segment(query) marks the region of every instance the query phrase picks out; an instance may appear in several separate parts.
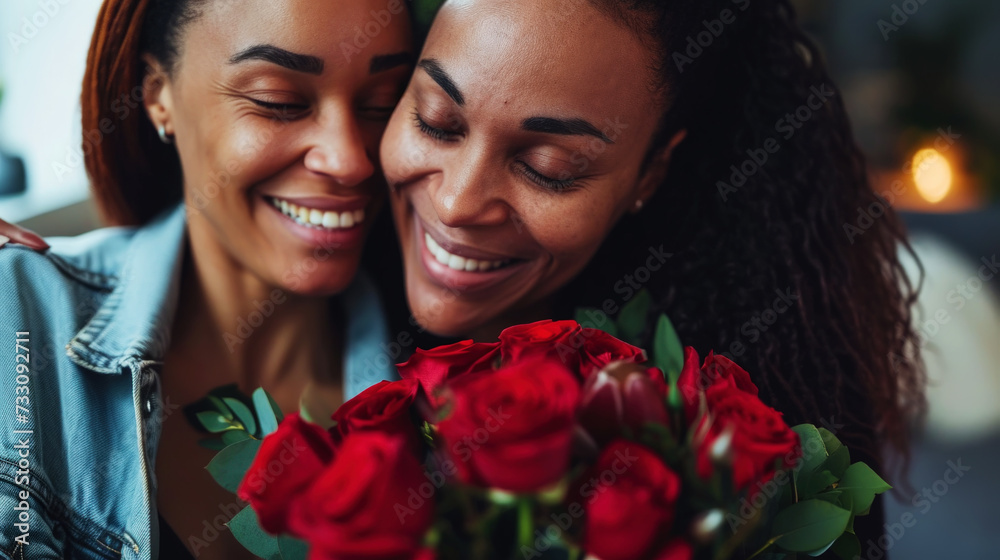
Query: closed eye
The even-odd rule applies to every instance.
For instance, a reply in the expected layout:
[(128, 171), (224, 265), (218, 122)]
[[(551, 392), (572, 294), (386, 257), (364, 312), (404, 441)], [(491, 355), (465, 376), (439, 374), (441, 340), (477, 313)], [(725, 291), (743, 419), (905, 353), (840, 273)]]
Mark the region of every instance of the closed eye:
[(413, 113), (414, 121), (418, 129), (424, 134), (436, 140), (446, 142), (454, 142), (459, 133), (447, 130), (433, 126), (424, 121), (418, 112), (414, 111)]
[(260, 107), (276, 113), (274, 117), (281, 118), (279, 117), (293, 118), (308, 110), (309, 106), (302, 104), (276, 103), (266, 101), (254, 98), (250, 98), (251, 102)]
[(556, 192), (561, 192), (567, 190), (575, 184), (576, 180), (571, 177), (563, 179), (554, 179), (542, 174), (524, 162), (518, 161), (517, 163), (522, 172), (529, 180), (546, 189)]

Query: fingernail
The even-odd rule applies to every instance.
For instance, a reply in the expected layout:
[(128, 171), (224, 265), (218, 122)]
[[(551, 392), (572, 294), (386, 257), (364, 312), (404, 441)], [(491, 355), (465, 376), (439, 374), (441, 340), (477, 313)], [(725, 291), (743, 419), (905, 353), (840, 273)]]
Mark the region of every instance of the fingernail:
[(26, 243), (36, 249), (46, 249), (51, 248), (41, 237), (34, 233), (29, 231), (24, 231), (23, 235), (25, 239), (29, 243)]
[(2, 247), (7, 244), (10, 240), (10, 238), (3, 235), (0, 235), (0, 247)]

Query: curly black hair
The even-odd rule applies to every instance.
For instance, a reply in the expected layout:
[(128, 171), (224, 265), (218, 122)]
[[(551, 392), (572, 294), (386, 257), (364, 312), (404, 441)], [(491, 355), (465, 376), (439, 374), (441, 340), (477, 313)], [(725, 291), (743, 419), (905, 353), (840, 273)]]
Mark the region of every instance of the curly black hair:
[[(910, 312), (917, 290), (900, 265), (898, 250), (910, 250), (901, 222), (870, 184), (864, 157), (854, 140), (841, 95), (830, 76), (818, 48), (798, 24), (789, 0), (716, 0), (710, 1), (588, 0), (656, 45), (655, 65), (668, 106), (650, 153), (662, 148), (679, 129), (688, 133), (674, 152), (663, 184), (638, 217), (621, 221), (587, 269), (559, 294), (564, 313), (586, 301), (594, 306), (610, 296), (623, 297), (622, 274), (643, 264), (651, 246), (673, 254), (662, 271), (653, 273), (645, 286), (653, 293), (658, 310), (669, 314), (683, 340), (701, 351), (725, 352), (751, 371), (766, 398), (781, 409), (791, 422), (833, 422), (846, 424), (851, 446), (876, 458), (884, 441), (904, 459), (908, 453), (909, 422), (924, 411), (923, 378)], [(878, 218), (859, 220), (859, 213)]]

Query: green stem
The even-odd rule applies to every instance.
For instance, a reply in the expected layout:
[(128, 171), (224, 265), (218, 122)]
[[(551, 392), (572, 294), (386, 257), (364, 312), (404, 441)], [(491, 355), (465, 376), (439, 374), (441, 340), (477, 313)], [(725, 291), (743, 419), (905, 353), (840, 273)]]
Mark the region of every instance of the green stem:
[(780, 537), (773, 538), (765, 543), (764, 545), (748, 558), (748, 560), (751, 560), (761, 554), (767, 549), (773, 545)]
[(533, 519), (533, 502), (531, 498), (526, 497), (519, 500), (518, 507), (518, 525), (519, 545), (530, 549), (533, 545), (534, 520)]

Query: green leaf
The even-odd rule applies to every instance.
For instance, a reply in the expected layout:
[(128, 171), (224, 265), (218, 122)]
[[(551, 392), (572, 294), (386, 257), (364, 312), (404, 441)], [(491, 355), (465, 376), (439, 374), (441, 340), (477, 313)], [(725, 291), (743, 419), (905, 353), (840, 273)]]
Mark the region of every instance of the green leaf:
[(836, 491), (824, 493), (817, 497), (822, 498), (828, 495), (835, 495), (836, 499), (830, 501), (841, 508), (852, 512), (845, 531), (849, 533), (853, 533), (853, 524), (856, 516), (853, 510), (853, 500), (850, 493), (837, 490)]
[(831, 550), (839, 558), (843, 560), (854, 560), (860, 556), (861, 552), (861, 546), (857, 537), (850, 533), (845, 533), (834, 542)]
[(268, 534), (261, 528), (256, 514), (251, 507), (247, 506), (229, 521), (228, 525), (233, 535), (241, 545), (254, 555), (267, 560), (282, 560), (277, 537)]
[(847, 446), (841, 446), (830, 453), (829, 457), (824, 462), (817, 470), (825, 470), (830, 472), (839, 480), (844, 474), (850, 463), (850, 455)]
[(278, 538), (278, 545), (282, 560), (306, 560), (308, 553), (308, 545), (306, 542), (284, 535)]
[(782, 511), (775, 517), (772, 527), (772, 534), (778, 546), (792, 552), (805, 552), (814, 551), (823, 547), (843, 534), (851, 513), (826, 501), (814, 499), (799, 502)]
[(832, 454), (842, 447), (844, 446), (837, 437), (831, 432), (828, 429), (820, 427), (818, 430), (822, 438), (828, 454)]
[(652, 298), (648, 291), (644, 289), (638, 292), (629, 302), (625, 304), (617, 319), (619, 333), (622, 340), (633, 344), (637, 343), (639, 337), (645, 328), (648, 311), (652, 303)]
[(834, 489), (816, 495), (813, 499), (820, 499), (848, 510), (851, 509), (849, 505), (845, 507), (842, 497), (843, 493), (839, 490)]
[(252, 412), (244, 403), (237, 399), (228, 397), (222, 399), (235, 414), (240, 423), (244, 426), (245, 430), (252, 435), (257, 435), (257, 425)]
[(222, 436), (221, 441), (225, 447), (251, 438), (250, 434), (243, 430), (231, 430), (223, 433)]
[(617, 327), (613, 321), (602, 311), (594, 308), (582, 307), (576, 309), (575, 315), (575, 319), (582, 327), (602, 330), (608, 334), (617, 338), (619, 334)]
[(653, 363), (662, 370), (667, 377), (671, 386), (675, 386), (678, 378), (683, 367), (684, 355), (683, 347), (674, 327), (669, 319), (665, 314), (661, 314), (658, 320), (653, 343)]
[(413, 13), (417, 22), (423, 26), (429, 26), (444, 0), (415, 0), (413, 9)]
[(261, 436), (262, 438), (276, 431), (278, 427), (280, 410), (275, 406), (272, 407), (273, 401), (263, 388), (257, 388), (253, 394), (252, 399), (257, 416), (260, 424)]
[(228, 446), (213, 458), (206, 468), (220, 486), (231, 492), (235, 493), (239, 485), (252, 463), (261, 444), (261, 440), (249, 439), (244, 441)]
[(813, 425), (809, 424), (801, 424), (791, 428), (799, 435), (802, 452), (802, 456), (799, 460), (798, 470), (800, 475), (809, 472), (815, 472), (826, 460), (828, 456), (825, 444), (821, 435), (817, 428)]
[(215, 451), (220, 451), (228, 445), (224, 440), (226, 434), (233, 433), (245, 433), (245, 432), (233, 430), (225, 432), (222, 439), (213, 436), (199, 440), (199, 446)]
[(875, 496), (892, 488), (869, 467), (864, 462), (853, 463), (844, 473), (836, 489), (850, 494), (853, 501), (853, 513), (860, 515), (870, 508)]
[(816, 472), (804, 472), (800, 473), (799, 479), (796, 483), (798, 491), (799, 500), (812, 498), (829, 487), (838, 480), (833, 474), (826, 470)]
[(233, 420), (234, 418), (232, 411), (227, 407), (221, 399), (213, 395), (209, 395), (205, 398), (228, 420)]
[(196, 414), (200, 423), (211, 433), (219, 433), (228, 430), (233, 430), (241, 428), (228, 421), (221, 413), (214, 411), (203, 411)]
[(822, 547), (814, 551), (808, 552), (807, 551), (807, 555), (813, 557), (818, 557), (824, 553), (832, 547), (836, 541), (835, 540)]

